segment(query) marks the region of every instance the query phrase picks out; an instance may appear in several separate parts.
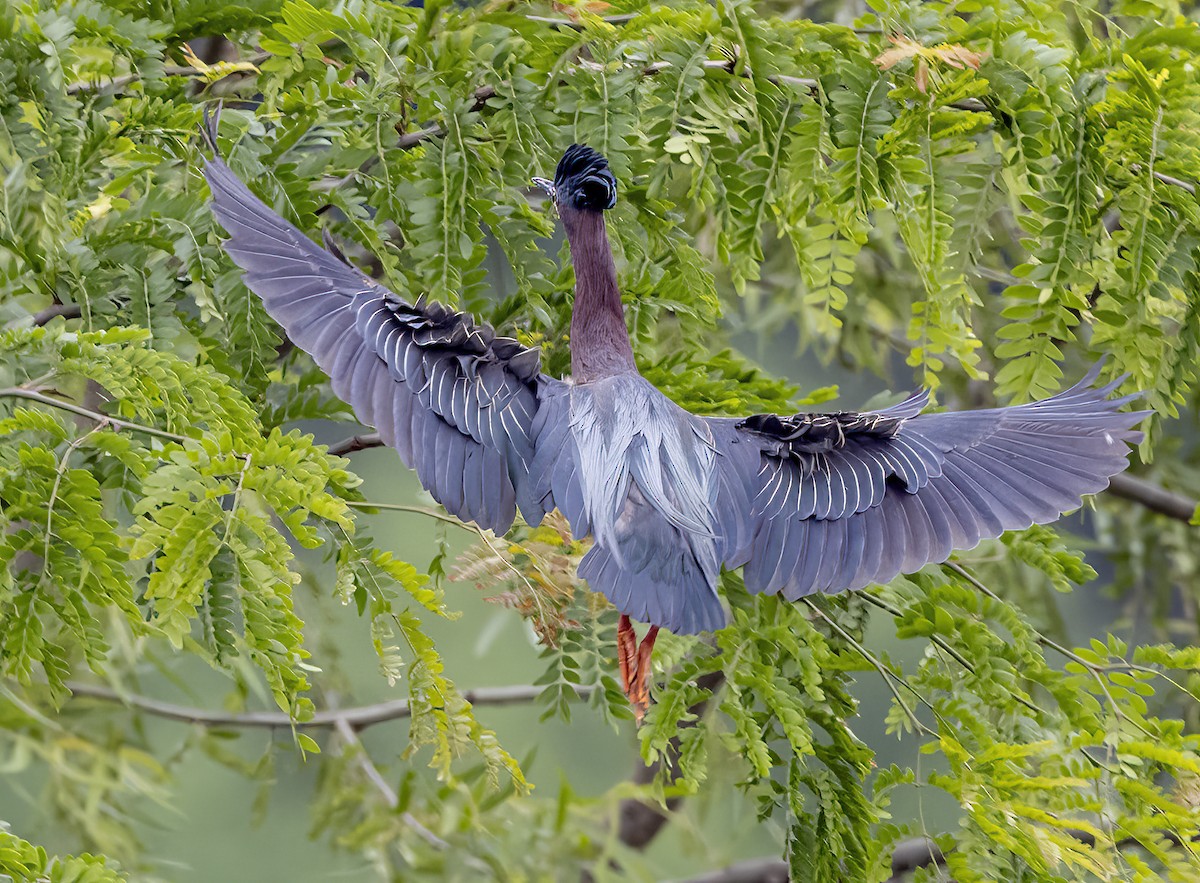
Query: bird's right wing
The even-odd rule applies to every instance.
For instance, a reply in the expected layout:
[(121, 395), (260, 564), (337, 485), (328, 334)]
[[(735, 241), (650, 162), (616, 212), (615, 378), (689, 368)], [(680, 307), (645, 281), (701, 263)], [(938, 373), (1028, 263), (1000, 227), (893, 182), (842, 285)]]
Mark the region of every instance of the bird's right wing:
[(502, 534), (511, 525), (518, 505), (527, 522), (536, 524), (555, 504), (547, 489), (534, 489), (529, 472), (536, 448), (533, 426), (543, 399), (565, 385), (539, 373), (539, 353), (472, 321), (469, 316), (421, 298), (412, 304), (362, 274), (335, 250), (322, 249), (253, 195), (223, 161), (217, 149), (217, 118), (206, 116), (204, 133), (214, 155), (203, 168), (212, 193), (212, 210), (230, 235), (223, 248), (244, 271), (244, 281), (297, 346), (309, 354), (330, 377), (334, 393), (350, 405), (361, 422), (376, 427), (385, 443), (397, 450), (404, 463), (415, 469), (421, 483), (451, 514)]
[(791, 600), (814, 592), (834, 592), (884, 582), (1010, 530), (1048, 522), (1079, 505), (1083, 496), (1104, 490), (1110, 477), (1128, 467), (1129, 446), (1142, 438), (1133, 428), (1147, 413), (1118, 410), (1135, 397), (1111, 398), (1119, 380), (1102, 388), (1092, 388), (1098, 369), (1076, 386), (1043, 401), (1011, 407), (920, 415), (928, 397), (921, 395), (877, 412), (708, 419), (717, 446), (722, 560), (729, 569), (743, 565), (746, 587), (755, 592), (780, 593)]

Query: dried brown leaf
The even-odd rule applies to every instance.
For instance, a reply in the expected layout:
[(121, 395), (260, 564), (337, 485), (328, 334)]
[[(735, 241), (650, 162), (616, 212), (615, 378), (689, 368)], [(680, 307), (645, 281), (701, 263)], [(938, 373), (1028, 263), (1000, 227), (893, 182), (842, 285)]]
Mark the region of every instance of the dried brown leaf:
[(986, 54), (975, 52), (963, 46), (956, 44), (941, 44), (932, 50), (938, 58), (953, 67), (960, 69), (968, 67), (978, 70)]
[(894, 48), (886, 50), (874, 59), (874, 63), (882, 70), (889, 70), (901, 61), (911, 58), (919, 54), (923, 48), (920, 44), (902, 35), (889, 35), (888, 39), (892, 43)]

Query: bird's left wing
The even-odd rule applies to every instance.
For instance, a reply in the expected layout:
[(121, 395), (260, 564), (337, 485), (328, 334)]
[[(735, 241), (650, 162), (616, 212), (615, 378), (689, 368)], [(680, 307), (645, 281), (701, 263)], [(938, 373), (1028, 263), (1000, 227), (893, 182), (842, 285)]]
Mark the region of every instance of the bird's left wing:
[(948, 558), (952, 551), (968, 549), (1007, 530), (1048, 522), (1079, 505), (1083, 496), (1104, 490), (1110, 477), (1128, 467), (1129, 446), (1142, 438), (1133, 428), (1147, 413), (1118, 410), (1135, 396), (1111, 398), (1120, 381), (1095, 389), (1096, 369), (1077, 386), (1042, 401), (1012, 407), (921, 415), (928, 397), (922, 393), (886, 410), (862, 413), (759, 415), (744, 419), (709, 418), (717, 450), (722, 561), (729, 569), (743, 565), (748, 590), (782, 594), (791, 600), (811, 593), (858, 589)]
[(298, 347), (310, 354), (331, 379), (333, 391), (416, 471), (421, 483), (451, 514), (502, 534), (510, 527), (518, 505), (525, 519), (534, 525), (555, 505), (548, 489), (534, 489), (529, 473), (537, 444), (534, 422), (546, 398), (565, 401), (558, 393), (564, 385), (540, 373), (538, 351), (496, 335), (489, 326), (477, 324), (467, 315), (421, 297), (412, 304), (362, 274), (332, 246), (324, 250), (252, 194), (223, 161), (216, 147), (216, 118), (206, 116), (205, 135), (214, 156), (204, 166), (215, 215), (230, 236), (223, 248), (244, 271), (244, 281)]

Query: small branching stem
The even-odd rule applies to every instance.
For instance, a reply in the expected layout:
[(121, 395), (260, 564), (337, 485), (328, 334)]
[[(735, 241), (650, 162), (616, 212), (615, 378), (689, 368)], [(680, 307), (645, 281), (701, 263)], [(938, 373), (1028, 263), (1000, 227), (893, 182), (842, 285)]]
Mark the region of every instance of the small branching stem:
[(938, 738), (938, 734), (921, 722), (912, 708), (901, 695), (896, 685), (898, 683), (907, 689), (937, 717), (936, 709), (908, 683), (894, 673), (864, 647), (839, 624), (822, 610), (808, 597), (801, 599), (811, 610), (834, 630), (879, 672), (898, 703), (904, 711), (915, 730), (934, 739)]

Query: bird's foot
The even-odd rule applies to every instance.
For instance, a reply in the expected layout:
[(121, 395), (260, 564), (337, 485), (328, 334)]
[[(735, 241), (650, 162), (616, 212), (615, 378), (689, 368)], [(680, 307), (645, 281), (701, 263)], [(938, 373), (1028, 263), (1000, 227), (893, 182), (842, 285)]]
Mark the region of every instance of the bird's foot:
[(622, 614), (620, 618), (617, 637), (619, 667), (623, 689), (633, 709), (637, 723), (640, 724), (649, 705), (649, 688), (652, 650), (659, 630), (659, 626), (651, 626), (640, 645), (629, 616)]

